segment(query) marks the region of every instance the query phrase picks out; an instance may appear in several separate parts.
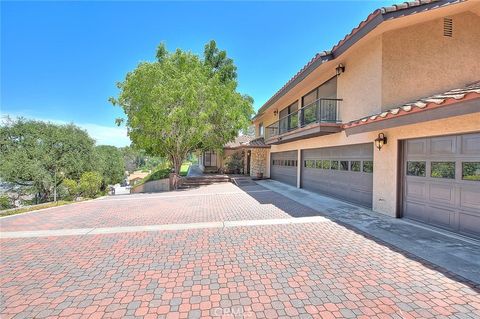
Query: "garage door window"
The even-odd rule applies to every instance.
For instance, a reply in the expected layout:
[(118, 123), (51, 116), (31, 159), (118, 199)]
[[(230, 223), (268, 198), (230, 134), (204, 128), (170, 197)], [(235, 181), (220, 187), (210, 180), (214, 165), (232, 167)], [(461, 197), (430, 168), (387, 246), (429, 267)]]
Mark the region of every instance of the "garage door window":
[(368, 173), (373, 173), (373, 161), (364, 161), (363, 164), (363, 172)]
[(313, 160), (305, 160), (304, 163), (304, 167), (309, 168), (314, 168), (315, 166), (315, 161)]
[(348, 171), (348, 161), (340, 161), (340, 170), (347, 171)]
[(431, 177), (438, 178), (455, 179), (455, 162), (431, 162)]
[(424, 161), (407, 161), (407, 175), (412, 176), (414, 176), (425, 177), (426, 166), (426, 162)]
[(322, 160), (322, 169), (330, 169), (330, 160)]
[(359, 161), (351, 161), (350, 164), (350, 170), (352, 171), (359, 172), (360, 170), (361, 162)]
[(462, 178), (463, 180), (476, 181), (480, 181), (480, 162), (463, 162), (462, 165)]
[(331, 169), (334, 170), (338, 170), (339, 168), (339, 162), (337, 161), (331, 161)]

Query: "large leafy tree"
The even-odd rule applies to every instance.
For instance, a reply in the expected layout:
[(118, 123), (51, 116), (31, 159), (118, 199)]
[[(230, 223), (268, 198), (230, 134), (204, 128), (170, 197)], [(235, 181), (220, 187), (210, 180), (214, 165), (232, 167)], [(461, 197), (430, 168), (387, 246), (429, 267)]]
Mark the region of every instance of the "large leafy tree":
[(178, 49), (171, 54), (162, 43), (157, 50), (157, 61), (140, 63), (135, 70), (128, 73), (125, 80), (117, 85), (121, 91), (117, 99), (111, 98), (112, 103), (121, 106), (127, 116), (128, 133), (134, 145), (138, 148), (146, 150), (149, 154), (168, 158), (172, 162), (175, 172), (179, 173), (180, 167), (189, 152), (199, 149), (218, 149), (237, 135), (239, 131), (247, 126), (253, 112), (252, 99), (237, 92), (236, 69), (232, 60), (228, 58), (225, 51), (218, 50), (214, 41), (205, 45), (205, 54), (204, 58)]
[(21, 118), (16, 120), (8, 119), (0, 126), (0, 179), (13, 185), (17, 188), (26, 188), (31, 189), (33, 193), (38, 194), (41, 201), (47, 201), (56, 183), (58, 187), (64, 178), (79, 179), (82, 173), (92, 168), (94, 160), (94, 140), (90, 138), (86, 132), (73, 124), (63, 125), (30, 120)]
[(106, 186), (115, 184), (119, 183), (123, 180), (125, 173), (125, 164), (122, 153), (117, 147), (108, 145), (100, 145), (95, 148), (96, 171), (100, 173), (102, 177), (102, 189), (104, 190)]

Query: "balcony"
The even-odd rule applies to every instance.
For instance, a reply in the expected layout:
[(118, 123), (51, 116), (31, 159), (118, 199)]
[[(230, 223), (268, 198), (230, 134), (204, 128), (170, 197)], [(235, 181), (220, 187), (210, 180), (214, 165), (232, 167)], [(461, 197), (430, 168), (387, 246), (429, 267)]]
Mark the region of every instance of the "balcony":
[(335, 99), (321, 98), (282, 118), (265, 128), (265, 142), (268, 144), (279, 144), (296, 140), (340, 132), (341, 130), (341, 122), (338, 115), (339, 105), (343, 99)]

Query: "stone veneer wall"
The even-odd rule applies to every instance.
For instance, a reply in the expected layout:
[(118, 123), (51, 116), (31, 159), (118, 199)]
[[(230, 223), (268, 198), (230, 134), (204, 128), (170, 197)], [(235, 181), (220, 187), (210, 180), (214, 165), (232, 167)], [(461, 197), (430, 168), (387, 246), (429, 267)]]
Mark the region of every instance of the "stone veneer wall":
[(263, 173), (264, 178), (265, 177), (267, 165), (266, 160), (267, 162), (267, 155), (269, 150), (265, 148), (252, 148), (251, 151), (251, 157), (250, 176), (255, 177), (256, 177), (257, 173), (259, 172)]

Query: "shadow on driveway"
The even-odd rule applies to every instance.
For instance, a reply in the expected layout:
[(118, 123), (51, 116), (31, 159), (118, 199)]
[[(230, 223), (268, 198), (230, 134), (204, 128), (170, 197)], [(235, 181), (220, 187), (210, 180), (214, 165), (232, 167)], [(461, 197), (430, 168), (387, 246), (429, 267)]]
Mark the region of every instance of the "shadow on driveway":
[(441, 273), (451, 279), (469, 286), (480, 294), (480, 242), (473, 239), (462, 238), (445, 232), (399, 219), (375, 213), (364, 208), (300, 189), (272, 180), (264, 180), (256, 182), (251, 180), (244, 180), (236, 183), (240, 188), (261, 204), (269, 204), (277, 207), (294, 218), (312, 216), (322, 216), (364, 237), (403, 255), (409, 259), (419, 262), (430, 269)]

